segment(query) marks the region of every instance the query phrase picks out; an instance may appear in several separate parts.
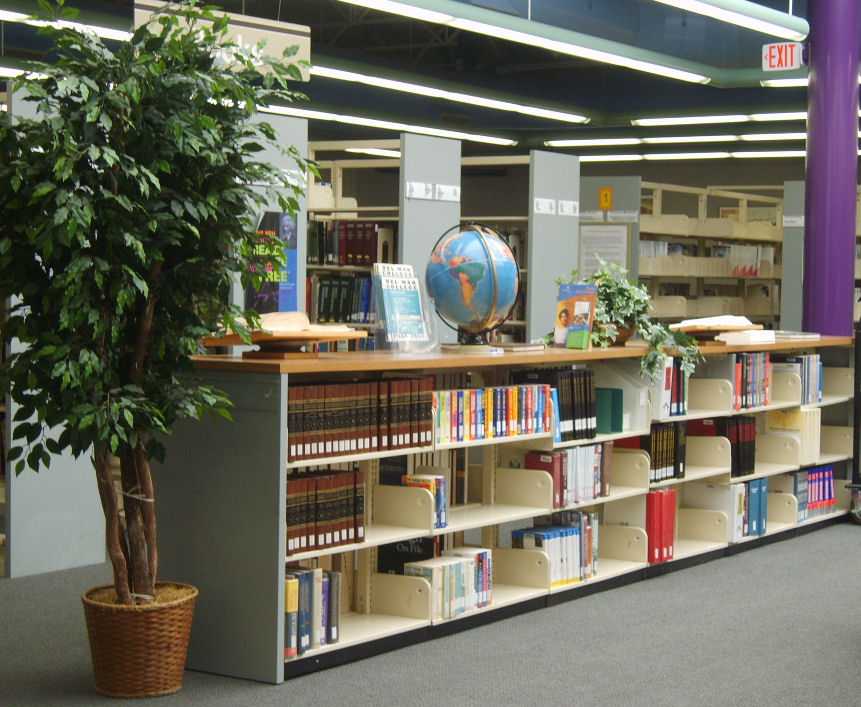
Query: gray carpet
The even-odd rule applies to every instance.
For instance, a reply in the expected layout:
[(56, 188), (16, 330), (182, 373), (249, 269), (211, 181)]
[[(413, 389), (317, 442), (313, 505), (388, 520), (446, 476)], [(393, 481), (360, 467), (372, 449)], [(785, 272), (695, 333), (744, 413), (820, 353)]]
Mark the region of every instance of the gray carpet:
[[(180, 694), (156, 699), (158, 705), (273, 705), (296, 704), (351, 705), (572, 705), (861, 705), (861, 527), (844, 522), (784, 541), (513, 618), (288, 681), (279, 687), (188, 671)], [(79, 597), (84, 588), (110, 580), (107, 567), (94, 567), (0, 582), (0, 705), (84, 705), (122, 702), (98, 696), (92, 688), (87, 641)]]

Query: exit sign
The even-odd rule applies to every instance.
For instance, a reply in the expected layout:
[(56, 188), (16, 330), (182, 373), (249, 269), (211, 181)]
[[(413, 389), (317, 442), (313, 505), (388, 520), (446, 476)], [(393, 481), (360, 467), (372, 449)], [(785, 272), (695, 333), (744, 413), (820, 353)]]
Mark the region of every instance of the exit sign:
[(765, 71), (783, 71), (797, 69), (802, 66), (802, 44), (798, 42), (778, 42), (763, 45), (762, 58), (762, 69)]

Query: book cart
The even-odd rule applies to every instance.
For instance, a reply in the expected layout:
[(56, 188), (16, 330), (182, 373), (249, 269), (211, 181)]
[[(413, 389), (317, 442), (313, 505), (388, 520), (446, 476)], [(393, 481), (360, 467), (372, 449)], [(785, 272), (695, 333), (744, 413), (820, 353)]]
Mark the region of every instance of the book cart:
[[(266, 360), (216, 356), (198, 358), (199, 374), (231, 395), (233, 421), (208, 419), (180, 424), (168, 442), (167, 462), (152, 469), (160, 492), (161, 574), (198, 585), (200, 594), (188, 658), (188, 668), (273, 683), (298, 675), (488, 622), (724, 555), (846, 515), (849, 507), (848, 468), (853, 452), (851, 409), (853, 398), (852, 338), (824, 337), (815, 343), (791, 341), (753, 347), (704, 346), (707, 357), (731, 351), (818, 351), (825, 361), (824, 381), (822, 442), (819, 461), (840, 464), (834, 509), (800, 524), (796, 519), (797, 499), (784, 493), (768, 497), (768, 534), (731, 545), (726, 513), (685, 506), (684, 486), (694, 480), (730, 484), (730, 446), (726, 437), (688, 438), (686, 477), (649, 484), (649, 454), (640, 450), (617, 450), (613, 456), (610, 495), (567, 508), (587, 507), (600, 515), (598, 572), (589, 580), (551, 589), (549, 560), (544, 551), (503, 548), (501, 525), (516, 523), (522, 526), (551, 511), (553, 487), (548, 473), (508, 465), (526, 450), (568, 447), (648, 433), (653, 420), (648, 390), (625, 373), (636, 368), (642, 349), (623, 347), (584, 351), (554, 349), (489, 356), (442, 354), (399, 356), (384, 352), (352, 352), (300, 359)], [(365, 540), (360, 543), (286, 556), (285, 497), (288, 474), (310, 461), (288, 462), (287, 417), (291, 386), (308, 381), (333, 381), (469, 371), (486, 386), (507, 384), (510, 370), (571, 365), (593, 368), (597, 385), (622, 387), (627, 425), (624, 432), (555, 445), (550, 434), (485, 440), (447, 445), (481, 447), (480, 497), (468, 505), (450, 508), (448, 527), (434, 528), (434, 499), (425, 488), (378, 486), (381, 461), (387, 456), (433, 451), (433, 446), (326, 459), (358, 462), (365, 479)], [(432, 619), (430, 586), (423, 578), (376, 573), (377, 550), (382, 544), (481, 529), (481, 545), (493, 548), (493, 592), (491, 605), (447, 620)], [(341, 618), (340, 641), (284, 661), (284, 582), (286, 561), (338, 555), (353, 569)], [(678, 487), (674, 560), (654, 565), (648, 564), (644, 499), (650, 490), (671, 485)], [(687, 414), (677, 419), (734, 415), (730, 380), (691, 378)], [(757, 436), (756, 470), (749, 478), (771, 476), (803, 467), (792, 439), (776, 441)], [(800, 379), (795, 374), (775, 374), (770, 405), (743, 413), (800, 406)]]

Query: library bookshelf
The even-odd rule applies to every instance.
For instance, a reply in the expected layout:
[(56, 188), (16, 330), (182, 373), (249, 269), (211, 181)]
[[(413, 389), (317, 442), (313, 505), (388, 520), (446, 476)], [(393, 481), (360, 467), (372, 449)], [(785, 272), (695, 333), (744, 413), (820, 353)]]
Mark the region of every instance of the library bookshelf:
[[(614, 448), (609, 494), (564, 507), (594, 513), (598, 523), (597, 569), (589, 579), (560, 585), (552, 581), (552, 559), (545, 550), (513, 548), (506, 528), (527, 526), (553, 511), (553, 481), (547, 472), (523, 466), (527, 450), (564, 450), (648, 433), (654, 420), (647, 388), (618, 373), (619, 367), (636, 366), (643, 350), (632, 346), (583, 351), (556, 349), (485, 356), (448, 354), (400, 355), (383, 352), (348, 352), (285, 360), (244, 359), (228, 356), (197, 357), (197, 373), (229, 394), (233, 402), (232, 421), (209, 419), (181, 424), (169, 440), (166, 463), (153, 468), (160, 499), (161, 575), (196, 584), (201, 590), (188, 659), (189, 668), (274, 683), (306, 673), (663, 573), (761, 544), (763, 535), (732, 543), (727, 513), (688, 505), (684, 488), (701, 482), (728, 488), (731, 483), (776, 476), (804, 468), (795, 439), (757, 436), (755, 472), (745, 477), (731, 477), (731, 443), (724, 437), (688, 437), (686, 476), (650, 483), (650, 455), (643, 449)], [(515, 435), (460, 444), (469, 460), (470, 503), (451, 506), (446, 528), (434, 527), (434, 496), (424, 487), (380, 485), (380, 467), (390, 456), (448, 454), (459, 445), (420, 447), (297, 461), (288, 459), (288, 414), (291, 387), (311, 382), (382, 378), (387, 376), (468, 374), (477, 386), (506, 386), (511, 371), (563, 366), (593, 368), (597, 385), (623, 386), (627, 427), (621, 432), (554, 444), (552, 434)], [(790, 341), (752, 347), (704, 345), (706, 357), (745, 351), (819, 351), (824, 360), (820, 462), (837, 466), (836, 504), (821, 515), (798, 521), (798, 499), (790, 493), (768, 493), (768, 538), (785, 537), (849, 513), (848, 468), (852, 453), (852, 338), (824, 337), (817, 341)], [(288, 478), (302, 467), (343, 460), (362, 470), (365, 486), (365, 533), (362, 542), (287, 555), (285, 500)], [(441, 536), (492, 548), (492, 603), (450, 619), (434, 618), (430, 586), (424, 578), (377, 572), (378, 554), (383, 545)], [(300, 561), (338, 569), (344, 573), (340, 640), (284, 661), (284, 583), (286, 562)], [(670, 562), (648, 563), (647, 494), (667, 487), (676, 489), (675, 552)], [(693, 378), (686, 420), (752, 412), (733, 410), (730, 381)], [(799, 376), (775, 375), (772, 402), (751, 414), (801, 405)]]
[[(783, 198), (716, 187), (701, 188), (648, 182), (643, 182), (640, 227), (639, 278), (648, 285), (652, 299), (652, 317), (680, 319), (729, 313), (748, 316), (759, 321), (778, 321), (780, 299)], [(667, 208), (668, 202), (675, 205), (675, 209)]]

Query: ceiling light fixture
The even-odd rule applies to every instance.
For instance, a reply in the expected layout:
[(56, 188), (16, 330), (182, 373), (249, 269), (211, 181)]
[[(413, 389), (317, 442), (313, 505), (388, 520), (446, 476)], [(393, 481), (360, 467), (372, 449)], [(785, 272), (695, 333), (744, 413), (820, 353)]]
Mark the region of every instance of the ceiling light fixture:
[(603, 138), (581, 139), (562, 139), (548, 140), (544, 141), (544, 145), (550, 147), (600, 147), (630, 145), (642, 144), (642, 140), (637, 137), (631, 137), (629, 138)]
[(395, 14), (418, 20), (442, 24), (447, 24), (456, 18), (452, 15), (428, 9), (417, 7), (411, 3), (405, 2), (398, 2), (394, 0), (344, 0), (351, 4), (368, 8), (369, 9)]
[(522, 18), (498, 13), (451, 0), (415, 0), (409, 3), (386, 0), (339, 0), (349, 4), (440, 24), (459, 29), (568, 55), (633, 69), (683, 81), (705, 84), (711, 82), (711, 77), (703, 73), (661, 63), (660, 59), (670, 59), (658, 53)]
[(804, 132), (787, 132), (785, 133), (759, 133), (743, 134), (739, 136), (742, 141), (773, 141), (796, 140), (806, 140), (808, 134)]
[(376, 87), (410, 93), (499, 110), (514, 112), (526, 115), (573, 123), (588, 123), (590, 118), (582, 115), (543, 108), (536, 106), (494, 99), (460, 92), (440, 89), (425, 85), (380, 77), (315, 64), (310, 70), (311, 75), (360, 83)]
[(269, 105), (262, 111), (277, 114), (304, 118), (312, 120), (325, 120), (388, 130), (415, 133), (461, 140), (478, 142), (503, 146), (516, 146), (518, 141), (510, 139), (449, 130), (356, 116), (345, 115), (331, 112), (274, 105)]
[(630, 121), (632, 125), (643, 127), (685, 125), (716, 124), (723, 123), (748, 122), (749, 118), (747, 115), (738, 114), (734, 115), (686, 116), (655, 118), (645, 118), (633, 119)]
[(809, 33), (809, 26), (806, 20), (792, 15), (768, 8), (756, 3), (743, 0), (653, 0), (682, 10), (708, 17), (787, 40), (803, 41)]
[(344, 150), (349, 153), (362, 154), (366, 154), (379, 157), (394, 158), (400, 159), (402, 153), (398, 150), (390, 150), (379, 148), (373, 148), (349, 147)]
[[(807, 87), (809, 83), (809, 77), (804, 77), (773, 79), (764, 79), (760, 81), (760, 85), (764, 87), (779, 88)], [(859, 83), (861, 83), (861, 75), (859, 75)]]
[(643, 155), (637, 154), (621, 154), (617, 155), (584, 155), (579, 158), (580, 162), (605, 162), (628, 161), (640, 161), (644, 159)]
[(25, 24), (38, 27), (42, 27), (49, 24), (62, 28), (71, 28), (79, 32), (92, 32), (103, 38), (121, 41), (126, 41), (132, 37), (130, 32), (112, 28), (100, 26), (60, 20), (50, 22), (43, 20), (37, 20), (26, 14), (7, 10), (0, 10), (0, 21)]
[(681, 143), (720, 142), (730, 142), (739, 140), (739, 136), (735, 135), (707, 135), (683, 136), (643, 137), (642, 142), (649, 144), (674, 144)]
[(807, 155), (805, 150), (777, 150), (773, 151), (748, 151), (732, 152), (731, 156), (735, 158), (803, 158)]
[(631, 125), (643, 127), (710, 124), (754, 122), (806, 120), (807, 116), (806, 111), (796, 111), (794, 112), (782, 112), (743, 114), (665, 117), (655, 118), (643, 118), (631, 119)]
[(796, 112), (784, 112), (760, 113), (752, 114), (749, 116), (752, 121), (760, 122), (783, 121), (806, 120), (807, 116), (807, 111), (798, 111)]
[(779, 88), (808, 87), (808, 77), (798, 77), (796, 78), (768, 79), (759, 80), (762, 87)]
[(732, 153), (721, 151), (716, 152), (692, 152), (670, 153), (651, 153), (642, 155), (644, 160), (676, 160), (713, 159), (728, 158)]

